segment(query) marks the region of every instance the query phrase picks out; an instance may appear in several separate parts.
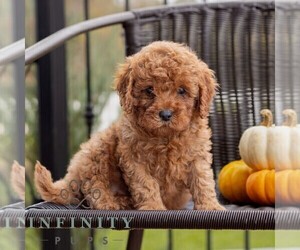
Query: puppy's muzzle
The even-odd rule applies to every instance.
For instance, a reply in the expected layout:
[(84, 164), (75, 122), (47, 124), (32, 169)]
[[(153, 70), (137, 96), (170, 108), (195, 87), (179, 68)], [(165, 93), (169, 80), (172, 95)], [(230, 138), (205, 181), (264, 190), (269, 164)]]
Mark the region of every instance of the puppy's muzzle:
[(170, 121), (172, 117), (173, 113), (171, 110), (165, 109), (167, 110), (163, 110), (159, 112), (159, 117), (162, 119), (160, 120), (166, 121)]

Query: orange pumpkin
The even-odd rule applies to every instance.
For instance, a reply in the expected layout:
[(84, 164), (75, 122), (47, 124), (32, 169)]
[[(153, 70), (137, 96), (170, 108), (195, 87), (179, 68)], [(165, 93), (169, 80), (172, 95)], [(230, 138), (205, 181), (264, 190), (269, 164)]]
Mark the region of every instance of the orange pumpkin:
[(219, 189), (223, 196), (227, 199), (232, 202), (242, 203), (249, 202), (250, 200), (247, 194), (246, 189), (246, 183), (248, 176), (254, 171), (246, 165), (242, 160), (237, 160), (239, 161), (234, 161), (224, 166), (219, 175)]
[(283, 170), (285, 171), (276, 172), (276, 178), (275, 176), (276, 184), (276, 202), (282, 205), (295, 205), (300, 204), (300, 194), (299, 190), (300, 186), (300, 170)]
[(274, 205), (275, 203), (275, 170), (260, 170), (262, 171), (255, 172), (250, 175), (247, 180), (246, 185), (246, 190), (248, 195), (252, 201), (261, 205)]

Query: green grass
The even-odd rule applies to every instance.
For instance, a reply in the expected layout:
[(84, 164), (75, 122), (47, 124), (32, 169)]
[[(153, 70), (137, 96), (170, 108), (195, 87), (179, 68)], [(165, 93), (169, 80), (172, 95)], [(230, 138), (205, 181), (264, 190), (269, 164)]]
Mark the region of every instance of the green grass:
[(297, 247), (297, 249), (300, 249), (300, 231), (295, 231), (291, 230), (289, 231), (278, 230), (275, 234), (275, 243), (276, 247), (281, 248), (285, 248), (289, 247), (293, 248)]
[(258, 230), (256, 231), (250, 231), (251, 247), (259, 248), (270, 247), (274, 247), (275, 245), (275, 231), (264, 231)]
[[(191, 250), (201, 249), (205, 249), (206, 245), (206, 238), (207, 232), (204, 230), (173, 230), (173, 244), (174, 250), (186, 249)], [(211, 232), (212, 238), (212, 249), (216, 250), (219, 249), (244, 249), (244, 231), (240, 231), (236, 230), (232, 231), (228, 230), (224, 230), (216, 231), (216, 230)], [(146, 230), (144, 236), (143, 245), (142, 250), (147, 250), (156, 249), (158, 250), (167, 249), (167, 230)], [(274, 247), (274, 231), (250, 231), (250, 242), (251, 248)]]
[(206, 232), (202, 230), (173, 230), (173, 242), (174, 250), (187, 249), (205, 249), (206, 241)]
[(215, 249), (243, 249), (244, 245), (244, 236), (245, 232), (243, 231), (233, 231), (224, 230), (220, 231), (212, 231), (212, 248)]
[(20, 229), (5, 228), (1, 228), (0, 231), (0, 249), (3, 250), (16, 250), (21, 249), (21, 247), (24, 243), (24, 230)]
[[(173, 249), (176, 250), (186, 249), (188, 250), (205, 249), (206, 245), (206, 238), (207, 232), (204, 230), (172, 230), (173, 236)], [(102, 229), (103, 230), (94, 230), (94, 244), (97, 250), (116, 249), (121, 250), (126, 248), (128, 233), (130, 231), (122, 231)], [(232, 230), (216, 230), (211, 231), (212, 239), (212, 249), (216, 250), (235, 249), (244, 249), (244, 231)], [(145, 230), (142, 246), (142, 250), (163, 250), (167, 249), (168, 243), (168, 230), (156, 230)], [(274, 248), (275, 244), (275, 231), (250, 231), (250, 244), (251, 248)], [(88, 240), (90, 236), (90, 230), (84, 229), (72, 229), (72, 235), (74, 244), (73, 247), (74, 250), (88, 249), (89, 244)], [(281, 231), (276, 233), (280, 233), (280, 237), (285, 239), (276, 245), (282, 247), (294, 247), (299, 246), (299, 231)], [(32, 250), (39, 250), (41, 245), (39, 236), (41, 231), (38, 229), (26, 229), (26, 248)]]

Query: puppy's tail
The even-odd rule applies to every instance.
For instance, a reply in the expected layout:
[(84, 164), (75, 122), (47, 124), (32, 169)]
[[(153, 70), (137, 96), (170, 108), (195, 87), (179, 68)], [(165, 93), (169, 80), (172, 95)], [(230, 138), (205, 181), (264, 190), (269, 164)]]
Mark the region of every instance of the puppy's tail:
[(75, 198), (75, 194), (72, 192), (70, 192), (69, 184), (64, 179), (54, 182), (53, 182), (51, 174), (45, 167), (41, 165), (41, 163), (37, 161), (35, 168), (34, 178), (35, 182), (35, 186), (38, 192), (41, 196), (43, 200), (60, 204), (67, 205), (72, 204), (72, 202)]

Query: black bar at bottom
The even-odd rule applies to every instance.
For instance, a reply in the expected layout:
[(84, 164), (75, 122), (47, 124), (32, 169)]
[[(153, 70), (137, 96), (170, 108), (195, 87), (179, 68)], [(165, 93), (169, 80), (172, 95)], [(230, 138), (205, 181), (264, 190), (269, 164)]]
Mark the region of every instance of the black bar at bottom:
[(170, 228), (168, 231), (168, 250), (173, 250), (173, 232)]
[(206, 233), (206, 248), (207, 250), (211, 250), (212, 248), (211, 232), (211, 230), (207, 230)]
[(245, 232), (245, 250), (250, 250), (250, 233), (247, 229)]
[[(40, 159), (41, 163), (47, 167), (52, 174), (54, 181), (64, 177), (69, 160), (68, 141), (67, 102), (67, 91), (65, 65), (65, 52), (64, 45), (56, 49), (49, 54), (37, 60), (38, 76), (39, 121)], [(60, 0), (42, 1), (36, 1), (37, 35), (37, 39), (40, 40), (65, 27), (64, 2)], [(49, 230), (43, 230), (42, 246), (43, 250), (71, 250), (71, 234), (70, 230), (54, 229)]]
[(137, 250), (141, 249), (143, 234), (144, 230), (131, 230), (129, 233), (129, 235), (127, 245), (127, 250)]

